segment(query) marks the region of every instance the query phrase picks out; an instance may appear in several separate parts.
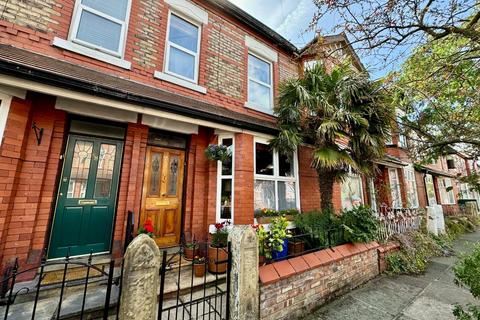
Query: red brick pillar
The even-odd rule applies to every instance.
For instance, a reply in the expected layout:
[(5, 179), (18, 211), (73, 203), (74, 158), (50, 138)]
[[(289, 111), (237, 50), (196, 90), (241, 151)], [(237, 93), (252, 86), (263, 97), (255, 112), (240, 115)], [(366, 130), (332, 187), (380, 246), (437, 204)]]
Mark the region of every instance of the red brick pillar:
[(298, 151), (299, 173), (300, 195), (300, 205), (302, 211), (307, 211), (318, 210), (320, 207), (320, 199), (319, 182), (318, 175), (316, 169), (312, 167), (313, 155), (313, 148), (300, 146)]
[(247, 134), (239, 133), (235, 135), (235, 158), (234, 191), (234, 223), (239, 225), (244, 224), (252, 224), (254, 221), (254, 175), (253, 136)]
[(127, 132), (125, 141), (122, 167), (122, 171), (120, 179), (118, 202), (114, 227), (114, 237), (112, 251), (113, 258), (122, 257), (124, 244), (127, 220), (128, 215), (128, 211), (132, 211), (134, 215), (135, 228), (138, 228), (138, 223), (140, 215), (143, 184), (143, 179), (145, 160), (146, 149), (148, 137), (148, 127), (141, 124), (128, 123)]

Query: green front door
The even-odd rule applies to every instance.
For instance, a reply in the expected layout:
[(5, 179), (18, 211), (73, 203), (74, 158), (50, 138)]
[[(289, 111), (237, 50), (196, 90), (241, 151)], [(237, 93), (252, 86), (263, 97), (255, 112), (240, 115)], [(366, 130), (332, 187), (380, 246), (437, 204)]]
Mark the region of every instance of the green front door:
[(63, 169), (59, 190), (49, 248), (48, 257), (53, 258), (63, 257), (69, 254), (70, 256), (111, 251), (110, 247), (116, 203), (123, 146), (123, 142), (114, 140), (76, 135), (70, 135), (68, 140)]

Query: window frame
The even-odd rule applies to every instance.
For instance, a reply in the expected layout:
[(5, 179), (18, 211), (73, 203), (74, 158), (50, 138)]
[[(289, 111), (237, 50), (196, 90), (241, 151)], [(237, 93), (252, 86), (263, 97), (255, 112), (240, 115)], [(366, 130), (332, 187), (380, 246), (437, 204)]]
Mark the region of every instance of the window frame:
[[(221, 145), (224, 139), (232, 139), (232, 175), (222, 175), (222, 162), (217, 160), (217, 190), (216, 194), (217, 198), (216, 203), (216, 221), (221, 222), (229, 220), (233, 225), (235, 216), (234, 217), (235, 185), (235, 134), (222, 134), (218, 136), (218, 143)], [(222, 183), (221, 185), (222, 180), (231, 179), (232, 183), (231, 200), (231, 219), (221, 219), (221, 201)]]
[[(360, 188), (360, 193), (361, 205), (365, 205), (364, 188), (363, 183), (363, 179), (361, 175), (359, 174), (351, 173), (350, 172), (346, 178), (348, 179), (352, 179), (353, 178), (358, 179), (359, 184)], [(342, 209), (351, 210), (349, 209), (355, 208), (354, 206), (347, 208), (349, 207), (344, 206), (343, 199), (344, 201), (342, 194), (343, 196), (343, 187), (346, 182), (346, 180), (341, 182), (341, 203)]]
[[(274, 76), (273, 74), (274, 70), (273, 66), (273, 62), (267, 59), (251, 50), (249, 50), (247, 54), (247, 106), (250, 108), (260, 112), (268, 114), (273, 115), (274, 103)], [(271, 84), (269, 86), (268, 84), (250, 77), (249, 69), (248, 56), (251, 55), (256, 58), (268, 64), (269, 65), (270, 77)], [(269, 87), (270, 94), (269, 99), (270, 102), (269, 111), (266, 110), (260, 106), (256, 105), (250, 101), (251, 94), (250, 96), (250, 79), (254, 82), (263, 86)]]
[[(402, 208), (403, 206), (403, 202), (401, 190), (401, 186), (400, 182), (397, 168), (388, 168), (389, 183), (391, 190), (392, 204), (392, 208)], [(398, 197), (393, 193), (395, 192), (396, 194), (396, 190), (393, 188), (392, 183), (392, 178), (391, 171), (395, 172), (395, 176), (396, 182), (395, 187), (397, 188), (398, 186)]]
[[(163, 66), (164, 73), (179, 79), (186, 81), (190, 83), (198, 84), (199, 73), (200, 57), (201, 46), (202, 28), (202, 24), (175, 10), (170, 9), (168, 13), (168, 17), (166, 34), (165, 43), (165, 51), (164, 68)], [(193, 25), (198, 28), (197, 35), (197, 48), (198, 52), (195, 53), (183, 47), (172, 42), (172, 44), (169, 39), (171, 23), (171, 18), (172, 14), (177, 17)], [(172, 46), (176, 49), (181, 51), (190, 55), (194, 55), (195, 59), (194, 72), (194, 79), (189, 78), (175, 73), (175, 72), (169, 70), (170, 52), (170, 48)]]
[[(442, 205), (454, 205), (455, 203), (455, 195), (453, 189), (453, 183), (451, 178), (441, 177), (443, 178), (439, 179), (441, 181), (439, 186), (441, 201)], [(446, 185), (446, 181), (449, 181), (449, 186)], [(447, 188), (452, 188), (451, 190), (447, 191)]]
[[(256, 144), (258, 143), (268, 145), (268, 139), (261, 138), (255, 137), (253, 144), (254, 180), (254, 187), (256, 180), (270, 181), (274, 181), (275, 201), (275, 208), (268, 208), (271, 209), (278, 210), (278, 204), (279, 200), (278, 193), (278, 182), (295, 182), (295, 200), (296, 204), (295, 208), (300, 211), (300, 195), (298, 157), (298, 151), (295, 151), (293, 155), (294, 163), (293, 165), (294, 175), (293, 177), (285, 177), (279, 175), (279, 154), (277, 150), (272, 150), (273, 156), (273, 162), (274, 170), (273, 175), (267, 175), (257, 174), (256, 167)], [(255, 201), (255, 194), (254, 196), (254, 203)]]
[(11, 95), (0, 93), (0, 147), (2, 146), (3, 142), (4, 133), (7, 125), (7, 122), (10, 109), (11, 102), (13, 98)]
[[(125, 21), (120, 20), (102, 12), (82, 4), (82, 0), (76, 0), (72, 16), (70, 28), (68, 36), (68, 40), (79, 45), (108, 54), (117, 58), (123, 59), (125, 51), (131, 10), (132, 0), (127, 0), (127, 6), (125, 14)], [(110, 21), (112, 21), (121, 25), (121, 32), (119, 42), (118, 51), (116, 52), (77, 38), (77, 35), (82, 13), (84, 10), (91, 13), (99, 16)]]
[(371, 178), (367, 178), (368, 190), (369, 200), (371, 209), (375, 212), (376, 215), (378, 215), (378, 211), (377, 196), (375, 189), (375, 183), (374, 179), (370, 177)]
[[(409, 203), (409, 207), (414, 208), (418, 208), (419, 206), (419, 200), (416, 181), (415, 170), (412, 165), (410, 165), (404, 168), (405, 183), (406, 181), (407, 200)], [(410, 203), (409, 193), (411, 193), (415, 195), (415, 204)], [(412, 176), (414, 180), (409, 180), (409, 172)], [(413, 181), (413, 190), (410, 190), (411, 186), (410, 185)]]

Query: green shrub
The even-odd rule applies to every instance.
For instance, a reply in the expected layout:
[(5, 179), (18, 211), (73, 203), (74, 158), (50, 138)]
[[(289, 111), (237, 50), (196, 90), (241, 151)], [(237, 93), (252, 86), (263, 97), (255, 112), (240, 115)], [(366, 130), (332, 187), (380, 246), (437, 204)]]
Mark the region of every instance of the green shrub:
[[(471, 254), (463, 256), (456, 264), (454, 268), (455, 282), (457, 285), (467, 287), (475, 298), (480, 298), (480, 244), (477, 244)], [(480, 319), (480, 307), (469, 304), (466, 308), (456, 304), (453, 313), (458, 320), (476, 320)]]
[(348, 242), (359, 242), (363, 243), (372, 241), (377, 239), (379, 227), (379, 223), (373, 212), (369, 207), (363, 206), (359, 206), (352, 209), (342, 211), (340, 220), (344, 231), (344, 240)]
[[(328, 211), (324, 212), (320, 211), (313, 211), (300, 214), (295, 216), (294, 221), (296, 226), (302, 234), (308, 234), (312, 236), (305, 239), (308, 243), (310, 247), (315, 248), (331, 245), (335, 245), (337, 243), (329, 243), (328, 235), (328, 233), (338, 233), (341, 229), (340, 218), (332, 211)], [(339, 243), (343, 242), (343, 239), (333, 239)]]

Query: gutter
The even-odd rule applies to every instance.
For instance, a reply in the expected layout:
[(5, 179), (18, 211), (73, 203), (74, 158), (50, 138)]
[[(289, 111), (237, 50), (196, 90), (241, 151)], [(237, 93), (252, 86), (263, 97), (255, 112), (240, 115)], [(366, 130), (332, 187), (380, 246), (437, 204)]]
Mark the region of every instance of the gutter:
[(148, 106), (157, 109), (196, 119), (210, 121), (243, 129), (272, 135), (276, 135), (279, 131), (273, 128), (260, 125), (241, 120), (232, 119), (211, 113), (205, 113), (205, 112), (162, 101), (144, 97), (109, 88), (91, 84), (83, 80), (74, 79), (60, 75), (55, 75), (45, 71), (26, 67), (18, 64), (0, 60), (0, 73), (53, 86), (90, 94), (96, 96), (123, 102), (127, 102), (138, 105)]

